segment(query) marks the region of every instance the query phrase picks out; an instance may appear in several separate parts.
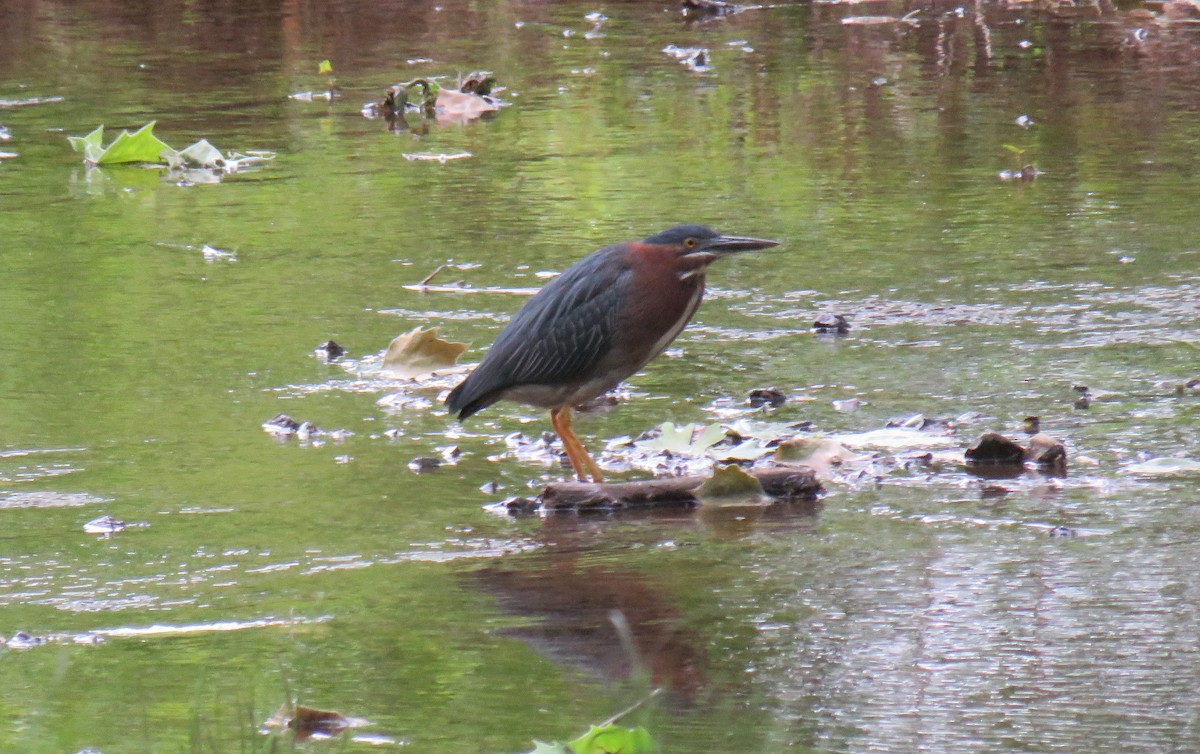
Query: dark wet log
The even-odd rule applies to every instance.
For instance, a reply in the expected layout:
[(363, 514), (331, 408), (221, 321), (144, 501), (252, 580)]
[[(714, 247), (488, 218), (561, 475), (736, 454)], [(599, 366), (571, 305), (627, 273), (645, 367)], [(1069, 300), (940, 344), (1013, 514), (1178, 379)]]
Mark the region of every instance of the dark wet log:
[[(568, 482), (547, 484), (539, 496), (540, 508), (550, 511), (576, 510), (607, 510), (649, 507), (664, 508), (693, 508), (701, 504), (695, 493), (708, 477), (690, 476), (615, 483)], [(788, 503), (812, 500), (823, 490), (812, 469), (804, 467), (777, 466), (749, 471), (759, 482), (767, 496), (774, 502)]]
[(1024, 447), (996, 432), (986, 432), (967, 449), (963, 455), (968, 464), (985, 465), (1021, 466), (1024, 460)]
[(750, 471), (763, 487), (765, 493), (773, 500), (783, 502), (810, 501), (824, 490), (816, 478), (815, 471), (806, 467), (784, 467), (780, 466)]
[[(1020, 473), (1026, 463), (1036, 464), (1042, 472), (1065, 473), (1067, 462), (1067, 450), (1061, 442), (1044, 433), (1038, 433), (1030, 437), (1028, 447), (1023, 447), (1018, 443), (996, 432), (986, 432), (964, 452), (968, 472), (978, 475), (990, 477), (1012, 476)], [(1036, 417), (1028, 417), (1025, 425), (1037, 424)]]
[(701, 477), (692, 476), (633, 482), (607, 483), (573, 482), (552, 483), (546, 486), (538, 497), (542, 508), (549, 510), (565, 510), (604, 509), (651, 506), (690, 508), (700, 504), (693, 492), (705, 480)]

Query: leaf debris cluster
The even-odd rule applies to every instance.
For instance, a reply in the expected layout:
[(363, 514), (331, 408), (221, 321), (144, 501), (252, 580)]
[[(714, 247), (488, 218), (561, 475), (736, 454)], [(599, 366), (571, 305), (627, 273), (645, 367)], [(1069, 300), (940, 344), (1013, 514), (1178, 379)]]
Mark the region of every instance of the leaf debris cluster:
[(91, 166), (100, 166), (137, 163), (168, 166), (171, 172), (179, 174), (192, 182), (211, 182), (223, 175), (262, 165), (274, 158), (274, 154), (266, 151), (251, 151), (244, 154), (235, 152), (223, 153), (203, 138), (182, 150), (175, 150), (152, 133), (157, 121), (151, 121), (135, 131), (122, 130), (108, 146), (103, 143), (105, 126), (101, 125), (85, 136), (67, 136), (74, 150), (82, 154), (85, 163)]
[(384, 117), (393, 131), (402, 131), (410, 128), (404, 116), (408, 113), (419, 114), (423, 120), (432, 120), (440, 125), (467, 123), (497, 111), (508, 104), (494, 95), (500, 90), (491, 71), (476, 71), (459, 78), (454, 87), (443, 87), (432, 77), (422, 77), (395, 84), (386, 90), (382, 101), (364, 106), (362, 112), (367, 118)]

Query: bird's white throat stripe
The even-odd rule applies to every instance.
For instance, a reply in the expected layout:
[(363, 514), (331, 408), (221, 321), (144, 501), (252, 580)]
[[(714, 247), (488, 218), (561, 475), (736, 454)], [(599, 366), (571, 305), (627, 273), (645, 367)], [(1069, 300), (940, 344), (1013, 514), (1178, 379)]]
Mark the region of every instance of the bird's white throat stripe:
[(655, 344), (651, 352), (651, 358), (662, 352), (670, 342), (676, 338), (694, 314), (704, 293), (704, 286), (697, 286), (681, 316), (668, 332), (663, 335)]

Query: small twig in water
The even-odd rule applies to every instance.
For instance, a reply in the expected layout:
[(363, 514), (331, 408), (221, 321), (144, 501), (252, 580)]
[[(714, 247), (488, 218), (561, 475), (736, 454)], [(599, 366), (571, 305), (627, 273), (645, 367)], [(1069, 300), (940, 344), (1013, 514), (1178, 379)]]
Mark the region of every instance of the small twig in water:
[(446, 264), (441, 264), (435, 268), (432, 272), (418, 283), (418, 286), (425, 286), (447, 266)]
[(662, 693), (665, 688), (660, 686), (654, 689), (641, 699), (625, 709), (613, 715), (595, 727), (603, 728), (616, 723), (620, 719), (634, 711), (647, 702)]

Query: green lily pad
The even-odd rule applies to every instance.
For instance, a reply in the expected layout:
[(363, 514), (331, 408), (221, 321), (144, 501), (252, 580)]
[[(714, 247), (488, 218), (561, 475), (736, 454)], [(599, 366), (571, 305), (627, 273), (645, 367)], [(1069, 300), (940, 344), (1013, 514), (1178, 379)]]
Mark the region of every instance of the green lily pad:
[(796, 425), (786, 422), (774, 422), (739, 419), (725, 425), (729, 431), (743, 437), (766, 442), (778, 441), (794, 437), (798, 431)]
[(737, 465), (731, 464), (716, 468), (711, 477), (695, 490), (695, 494), (702, 504), (725, 505), (761, 505), (766, 499), (766, 495), (758, 479)]
[(719, 424), (704, 425), (698, 424), (688, 424), (677, 426), (673, 423), (667, 422), (660, 426), (660, 436), (635, 442), (635, 446), (648, 451), (665, 451), (685, 455), (700, 456), (710, 447), (724, 439), (726, 435), (725, 429)]
[(776, 447), (758, 440), (749, 440), (732, 447), (724, 446), (711, 448), (707, 451), (708, 455), (716, 460), (725, 462), (736, 461), (753, 461), (771, 454), (775, 452)]
[(611, 724), (601, 727), (593, 726), (586, 734), (568, 744), (573, 754), (654, 754), (655, 749), (653, 740), (647, 730), (640, 726), (634, 730)]

